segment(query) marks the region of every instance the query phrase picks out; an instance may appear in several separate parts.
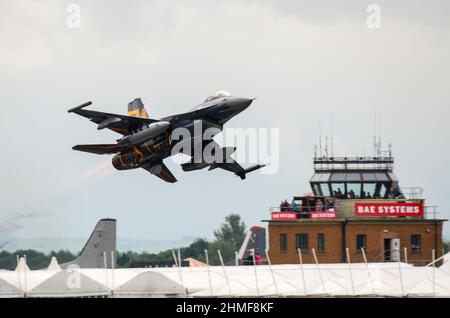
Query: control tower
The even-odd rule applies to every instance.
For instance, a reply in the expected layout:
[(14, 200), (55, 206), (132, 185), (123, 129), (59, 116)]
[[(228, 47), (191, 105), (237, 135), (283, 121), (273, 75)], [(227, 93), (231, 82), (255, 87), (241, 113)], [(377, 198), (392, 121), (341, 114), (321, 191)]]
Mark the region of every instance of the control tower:
[(284, 201), (278, 206), (270, 209), (271, 217), (268, 221), (269, 252), (272, 262), (277, 264), (298, 263), (300, 250), (304, 263), (311, 263), (315, 261), (314, 255), (323, 263), (338, 263), (347, 261), (347, 249), (353, 262), (372, 261), (406, 261), (413, 264), (422, 265), (430, 263), (434, 255), (436, 259), (442, 255), (442, 225), (445, 220), (437, 218), (437, 209), (433, 206), (426, 206), (421, 187), (401, 187), (398, 179), (394, 173), (394, 158), (390, 155), (385, 157), (352, 157), (316, 156), (313, 160), (314, 173), (310, 179), (311, 192), (293, 197), (291, 201)]

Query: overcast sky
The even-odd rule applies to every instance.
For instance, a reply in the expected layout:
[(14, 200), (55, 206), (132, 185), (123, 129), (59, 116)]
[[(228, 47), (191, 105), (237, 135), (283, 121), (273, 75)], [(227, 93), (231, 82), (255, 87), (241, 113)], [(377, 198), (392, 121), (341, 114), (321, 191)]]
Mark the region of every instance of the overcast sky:
[[(8, 233), (12, 238), (55, 237), (87, 237), (99, 218), (117, 217), (119, 237), (175, 240), (185, 235), (212, 237), (212, 232), (230, 212), (240, 213), (249, 226), (269, 217), (268, 207), (279, 205), (280, 200), (310, 191), (308, 181), (312, 174), (313, 147), (318, 141), (320, 117), (322, 135), (330, 134), (330, 117), (334, 118), (335, 151), (337, 155), (371, 155), (375, 113), (381, 115), (381, 134), (384, 144), (392, 143), (396, 163), (395, 172), (402, 186), (423, 186), (428, 205), (441, 205), (439, 217), (450, 218), (446, 198), (450, 197), (449, 147), (450, 67), (450, 3), (446, 1), (376, 1), (381, 8), (381, 29), (367, 28), (367, 6), (375, 1), (131, 1), (72, 1), (81, 7), (81, 29), (69, 29), (66, 24), (68, 1), (0, 1), (0, 100), (1, 110), (0, 220), (13, 220), (18, 227)], [(266, 175), (255, 172), (244, 181), (225, 171), (201, 171), (186, 173), (169, 160), (167, 164), (179, 181), (169, 185), (143, 170), (120, 172), (111, 170), (110, 157), (72, 151), (71, 146), (81, 143), (111, 143), (119, 136), (107, 130), (99, 131), (86, 119), (67, 113), (68, 108), (93, 100), (92, 109), (126, 114), (126, 103), (137, 97), (142, 97), (152, 119), (187, 111), (215, 91), (223, 89), (237, 96), (258, 97), (250, 108), (228, 123), (227, 127), (280, 128), (280, 168), (278, 174)]]

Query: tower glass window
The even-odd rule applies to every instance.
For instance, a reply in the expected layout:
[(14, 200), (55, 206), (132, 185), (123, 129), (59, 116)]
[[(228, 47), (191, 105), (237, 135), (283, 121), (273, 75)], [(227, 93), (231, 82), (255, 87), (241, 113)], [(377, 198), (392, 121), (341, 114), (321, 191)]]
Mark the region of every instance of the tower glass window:
[(280, 251), (282, 252), (286, 252), (287, 250), (287, 234), (285, 233), (281, 233), (280, 236)]
[(323, 233), (319, 233), (317, 238), (318, 240), (317, 245), (318, 243), (318, 251), (321, 252), (325, 250), (325, 235)]
[(411, 234), (411, 251), (416, 253), (421, 252), (421, 235), (417, 234), (413, 234), (412, 236)]
[(367, 240), (367, 236), (363, 234), (358, 234), (356, 237), (356, 248), (358, 252), (361, 252), (362, 249), (366, 250)]
[(302, 251), (307, 251), (309, 248), (308, 238), (308, 234), (296, 234), (296, 248), (301, 250)]

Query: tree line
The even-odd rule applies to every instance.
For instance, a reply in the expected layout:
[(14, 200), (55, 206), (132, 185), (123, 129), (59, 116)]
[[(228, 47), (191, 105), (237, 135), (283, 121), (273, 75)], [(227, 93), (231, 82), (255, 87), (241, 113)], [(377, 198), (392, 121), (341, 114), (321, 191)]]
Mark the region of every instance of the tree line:
[[(209, 261), (211, 265), (219, 265), (220, 261), (216, 250), (220, 250), (225, 263), (234, 261), (235, 255), (235, 251), (238, 251), (246, 235), (246, 226), (239, 214), (232, 213), (225, 217), (225, 222), (216, 230), (214, 230), (214, 240), (209, 241), (205, 238), (198, 238), (187, 247), (180, 248), (180, 252), (182, 259), (191, 257), (203, 262), (206, 262), (204, 250), (207, 250)], [(67, 250), (53, 251), (47, 254), (32, 249), (10, 252), (4, 251), (0, 252), (0, 269), (14, 270), (17, 264), (17, 256), (21, 256), (26, 255), (27, 263), (30, 269), (35, 270), (47, 267), (52, 257), (55, 256), (60, 264), (74, 260), (79, 254), (74, 254)], [(173, 262), (173, 258), (172, 249), (155, 253), (143, 252), (139, 253), (131, 251), (117, 252), (117, 267), (124, 268), (130, 267), (132, 262)]]
[[(180, 252), (182, 259), (191, 257), (203, 262), (206, 262), (204, 250), (207, 250), (209, 261), (211, 265), (219, 265), (220, 261), (216, 250), (220, 250), (225, 263), (234, 262), (235, 255), (235, 251), (238, 251), (246, 235), (245, 229), (246, 225), (241, 219), (240, 215), (232, 213), (225, 217), (225, 222), (216, 230), (214, 230), (214, 240), (209, 241), (205, 238), (198, 238), (187, 247), (180, 248)], [(50, 262), (51, 258), (55, 256), (60, 264), (74, 260), (79, 254), (74, 254), (67, 250), (53, 251), (47, 254), (35, 250), (29, 249), (10, 252), (4, 251), (0, 252), (0, 269), (14, 270), (17, 264), (17, 256), (21, 256), (26, 255), (28, 265), (32, 270), (46, 268)], [(131, 251), (117, 252), (117, 267), (122, 268), (128, 268), (134, 262), (173, 262), (172, 248), (158, 253), (138, 252)], [(450, 241), (443, 241), (443, 247), (444, 253), (450, 252)]]

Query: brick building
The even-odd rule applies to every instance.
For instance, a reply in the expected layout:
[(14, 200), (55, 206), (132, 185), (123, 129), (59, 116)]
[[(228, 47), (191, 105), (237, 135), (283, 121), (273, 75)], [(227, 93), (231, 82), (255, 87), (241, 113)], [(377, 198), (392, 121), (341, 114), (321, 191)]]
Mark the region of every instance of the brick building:
[(444, 220), (436, 218), (436, 209), (425, 205), (420, 188), (400, 189), (398, 180), (393, 172), (393, 157), (350, 158), (322, 157), (314, 159), (315, 172), (310, 182), (313, 193), (302, 196), (294, 197), (291, 203), (285, 202), (272, 210), (271, 219), (263, 221), (268, 222), (269, 244), (269, 255), (273, 264), (299, 263), (299, 249), (304, 263), (315, 263), (314, 253), (320, 263), (339, 263), (347, 261), (347, 248), (351, 262), (362, 262), (365, 256), (368, 262), (381, 261), (407, 261), (416, 265), (423, 265), (431, 262), (433, 250), (436, 258), (442, 256), (442, 228)]

